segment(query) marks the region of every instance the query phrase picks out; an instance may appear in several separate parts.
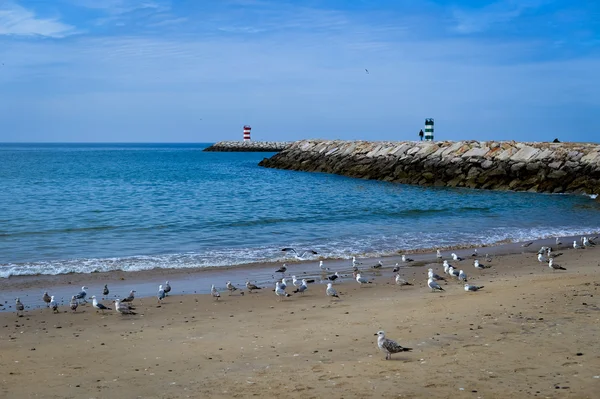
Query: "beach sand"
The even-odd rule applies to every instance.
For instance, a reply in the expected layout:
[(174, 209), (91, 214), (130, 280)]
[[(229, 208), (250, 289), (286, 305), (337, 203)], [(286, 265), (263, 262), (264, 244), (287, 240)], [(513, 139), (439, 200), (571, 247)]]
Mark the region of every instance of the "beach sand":
[[(138, 315), (99, 314), (88, 304), (73, 315), (65, 306), (58, 315), (45, 308), (28, 310), (23, 318), (8, 312), (0, 313), (0, 398), (215, 398), (270, 397), (303, 398), (527, 398), (597, 398), (600, 391), (600, 352), (597, 345), (600, 334), (600, 248), (582, 250), (567, 250), (555, 261), (569, 270), (553, 272), (532, 253), (493, 257), (490, 270), (475, 270), (470, 259), (455, 263), (467, 272), (473, 284), (486, 286), (482, 291), (467, 294), (456, 280), (444, 285), (445, 293), (430, 293), (426, 285), (426, 265), (402, 270), (402, 276), (415, 285), (404, 287), (394, 286), (392, 268), (364, 273), (374, 283), (360, 288), (350, 275), (334, 285), (342, 298), (334, 301), (324, 295), (325, 283), (310, 284), (307, 293), (278, 301), (270, 286), (256, 293), (229, 295), (225, 291), (218, 302), (207, 295), (171, 295), (159, 306), (155, 298), (135, 299)], [(395, 355), (388, 362), (377, 348), (375, 333), (380, 330), (414, 351)], [(442, 274), (441, 263), (436, 263), (435, 272)]]

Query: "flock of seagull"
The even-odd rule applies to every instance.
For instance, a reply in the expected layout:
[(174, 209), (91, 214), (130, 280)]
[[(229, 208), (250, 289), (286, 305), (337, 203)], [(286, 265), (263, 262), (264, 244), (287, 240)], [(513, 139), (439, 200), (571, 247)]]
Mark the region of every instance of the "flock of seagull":
[[(443, 258), (441, 251), (437, 250), (436, 255), (437, 259), (442, 262), (444, 276), (437, 275), (432, 267), (427, 270), (427, 285), (431, 292), (445, 291), (438, 281), (447, 282), (448, 277), (464, 284), (464, 292), (476, 292), (484, 288), (483, 284), (479, 286), (468, 283), (468, 276), (464, 270), (454, 266), (458, 262), (466, 260), (455, 253), (450, 254), (451, 261)], [(293, 295), (286, 290), (294, 289), (292, 293), (304, 294), (309, 288), (309, 283), (315, 283), (314, 279), (299, 279), (291, 275), (291, 286), (285, 276), (275, 282), (274, 293), (281, 300)], [(386, 353), (386, 359), (390, 359), (392, 354), (411, 350), (386, 337), (384, 331), (377, 332), (379, 349)], [(338, 271), (328, 276), (330, 269), (324, 265), (324, 261), (319, 261), (319, 268), (322, 274), (322, 280), (327, 282), (325, 290), (325, 296), (333, 298), (339, 298), (339, 294), (332, 284), (337, 280), (342, 278)], [(540, 263), (547, 263), (549, 268), (554, 271), (566, 269), (553, 261), (563, 253), (553, 251), (552, 247), (542, 246), (537, 253), (537, 258)], [(132, 304), (135, 298), (135, 290), (131, 290), (127, 297), (113, 301), (115, 311), (124, 315), (136, 315), (135, 308)], [(363, 264), (353, 257), (352, 262), (353, 277), (360, 287), (373, 283), (364, 275), (359, 266)], [(87, 303), (87, 287), (83, 286), (80, 292), (72, 296), (68, 306), (75, 313), (80, 303)], [(472, 254), (474, 269), (483, 270), (491, 267), (492, 258), (486, 254), (484, 263), (478, 259), (479, 255), (476, 248)], [(596, 245), (595, 240), (599, 237), (581, 237), (580, 241), (574, 240), (573, 249), (583, 249)], [(399, 286), (413, 286), (401, 276), (399, 263), (395, 263), (392, 270), (395, 274), (395, 283)], [(159, 304), (165, 299), (171, 290), (170, 284), (167, 280), (164, 285), (159, 285), (157, 296)], [(58, 313), (58, 305), (54, 297), (45, 292), (41, 298), (53, 312)], [(90, 296), (93, 308), (103, 313), (111, 309), (97, 300), (96, 296)], [(285, 248), (281, 251), (291, 252), (298, 258), (303, 258), (307, 255), (316, 254), (315, 250), (306, 251), (301, 254), (292, 248)], [(263, 289), (247, 280), (245, 286), (249, 293)], [(210, 295), (217, 300), (222, 296), (219, 291), (213, 283)], [(18, 315), (24, 311), (24, 304), (16, 297), (16, 310)], [(227, 280), (226, 287), (230, 294), (240, 289)], [(377, 270), (385, 267), (381, 260), (368, 268)], [(274, 272), (285, 274), (289, 268), (284, 264)], [(415, 261), (405, 255), (401, 255), (402, 262), (407, 263)], [(110, 293), (106, 284), (102, 293), (106, 297)], [(531, 246), (534, 242), (529, 242), (521, 245), (525, 247)], [(562, 245), (558, 237), (555, 245)], [(240, 291), (240, 295), (244, 295), (244, 291)]]

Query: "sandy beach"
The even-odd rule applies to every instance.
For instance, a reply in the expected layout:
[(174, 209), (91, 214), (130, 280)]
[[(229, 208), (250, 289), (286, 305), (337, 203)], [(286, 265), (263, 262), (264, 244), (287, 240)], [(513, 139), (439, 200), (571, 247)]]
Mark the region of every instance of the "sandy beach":
[[(596, 347), (600, 333), (598, 291), (600, 284), (600, 248), (566, 249), (555, 261), (568, 270), (552, 272), (545, 263), (538, 262), (532, 245), (531, 252), (493, 257), (487, 270), (475, 270), (471, 258), (455, 263), (465, 270), (473, 284), (486, 286), (479, 292), (469, 293), (454, 279), (443, 285), (443, 293), (431, 293), (426, 286), (426, 269), (431, 266), (442, 275), (441, 262), (402, 269), (402, 276), (415, 285), (399, 287), (394, 284), (391, 267), (364, 272), (373, 283), (360, 288), (350, 274), (334, 284), (341, 297), (335, 301), (325, 296), (325, 283), (310, 284), (307, 292), (279, 301), (268, 286), (258, 292), (232, 295), (222, 291), (218, 301), (207, 295), (178, 295), (176, 284), (173, 293), (160, 306), (154, 297), (136, 298), (137, 316), (97, 313), (89, 304), (80, 307), (74, 315), (64, 306), (57, 315), (49, 309), (29, 309), (22, 318), (11, 312), (0, 313), (0, 398), (228, 398), (232, 397), (351, 398), (383, 397), (388, 398), (455, 398), (596, 398), (600, 384), (600, 355)], [(388, 362), (377, 348), (375, 334), (379, 329), (413, 351), (395, 355)]]

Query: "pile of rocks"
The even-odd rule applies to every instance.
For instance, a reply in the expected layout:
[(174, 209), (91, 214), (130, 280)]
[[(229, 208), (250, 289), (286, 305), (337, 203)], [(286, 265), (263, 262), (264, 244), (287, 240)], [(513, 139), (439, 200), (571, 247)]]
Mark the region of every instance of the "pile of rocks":
[(272, 142), (250, 141), (222, 141), (204, 149), (204, 151), (221, 152), (278, 152), (283, 150), (291, 145), (291, 142)]
[(600, 145), (588, 143), (543, 143), (458, 141), (420, 142), (383, 142), (303, 140), (294, 143), (283, 151), (260, 162), (261, 166), (284, 169), (333, 173), (348, 176), (389, 181), (409, 184), (539, 192), (600, 194)]

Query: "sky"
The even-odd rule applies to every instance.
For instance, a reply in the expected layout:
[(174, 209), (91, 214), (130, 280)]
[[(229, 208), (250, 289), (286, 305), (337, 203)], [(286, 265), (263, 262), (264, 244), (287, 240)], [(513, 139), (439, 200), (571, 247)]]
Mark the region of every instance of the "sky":
[(466, 0), (320, 0), (304, 1), (278, 0), (0, 0), (0, 142), (209, 142), (242, 139), (242, 125), (251, 124), (253, 140), (297, 140), (306, 138), (384, 140), (416, 140), (426, 117), (435, 119), (435, 138), (441, 140), (600, 141), (600, 2), (596, 0), (510, 0), (488, 1)]

